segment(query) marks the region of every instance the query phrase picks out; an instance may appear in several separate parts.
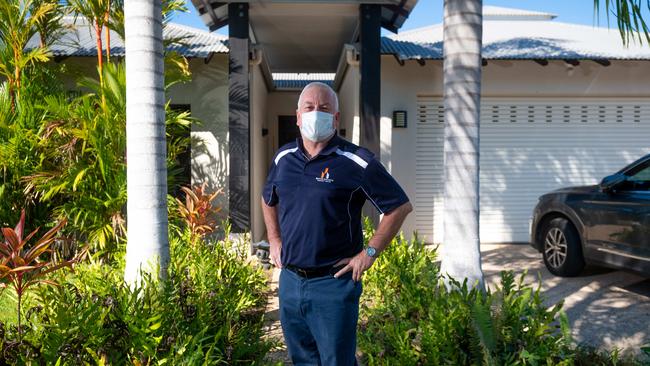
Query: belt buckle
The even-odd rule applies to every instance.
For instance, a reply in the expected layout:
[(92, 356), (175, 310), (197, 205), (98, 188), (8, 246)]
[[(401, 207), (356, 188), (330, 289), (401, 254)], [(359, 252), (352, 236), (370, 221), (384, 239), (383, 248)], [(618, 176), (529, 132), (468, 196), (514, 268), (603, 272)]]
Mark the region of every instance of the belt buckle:
[(295, 269), (296, 269), (299, 274), (303, 277), (308, 278), (308, 272), (305, 270), (301, 268), (296, 267)]

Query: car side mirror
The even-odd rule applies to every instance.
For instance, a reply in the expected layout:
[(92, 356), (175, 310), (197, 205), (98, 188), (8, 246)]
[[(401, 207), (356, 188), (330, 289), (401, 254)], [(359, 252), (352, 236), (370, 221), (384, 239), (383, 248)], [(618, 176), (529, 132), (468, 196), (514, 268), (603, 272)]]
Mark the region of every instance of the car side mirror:
[(603, 178), (599, 185), (602, 192), (607, 193), (611, 192), (618, 186), (627, 180), (627, 176), (623, 174), (617, 173)]

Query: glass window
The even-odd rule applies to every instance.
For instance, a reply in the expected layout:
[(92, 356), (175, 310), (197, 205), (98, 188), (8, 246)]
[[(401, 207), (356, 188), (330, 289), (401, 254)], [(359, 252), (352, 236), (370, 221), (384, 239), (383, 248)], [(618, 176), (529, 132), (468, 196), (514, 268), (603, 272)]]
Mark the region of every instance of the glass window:
[(648, 161), (638, 167), (627, 173), (628, 179), (624, 185), (623, 189), (627, 191), (650, 191), (650, 161)]

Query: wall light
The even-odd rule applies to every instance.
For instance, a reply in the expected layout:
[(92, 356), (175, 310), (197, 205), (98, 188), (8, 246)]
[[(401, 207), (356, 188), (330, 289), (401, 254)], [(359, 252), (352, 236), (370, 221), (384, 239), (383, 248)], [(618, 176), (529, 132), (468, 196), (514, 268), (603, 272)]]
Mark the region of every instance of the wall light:
[(407, 126), (407, 111), (401, 110), (397, 110), (393, 112), (393, 128), (406, 128)]

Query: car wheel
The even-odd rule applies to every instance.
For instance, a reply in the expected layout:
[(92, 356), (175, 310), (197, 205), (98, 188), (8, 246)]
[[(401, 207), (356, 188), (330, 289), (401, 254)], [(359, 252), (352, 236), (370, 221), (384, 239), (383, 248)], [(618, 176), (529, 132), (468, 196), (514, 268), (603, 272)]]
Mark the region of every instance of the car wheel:
[(555, 218), (548, 223), (543, 230), (542, 243), (544, 263), (550, 272), (556, 275), (564, 277), (570, 277), (577, 276), (583, 269), (585, 265), (581, 245), (580, 237), (575, 227), (566, 218)]

